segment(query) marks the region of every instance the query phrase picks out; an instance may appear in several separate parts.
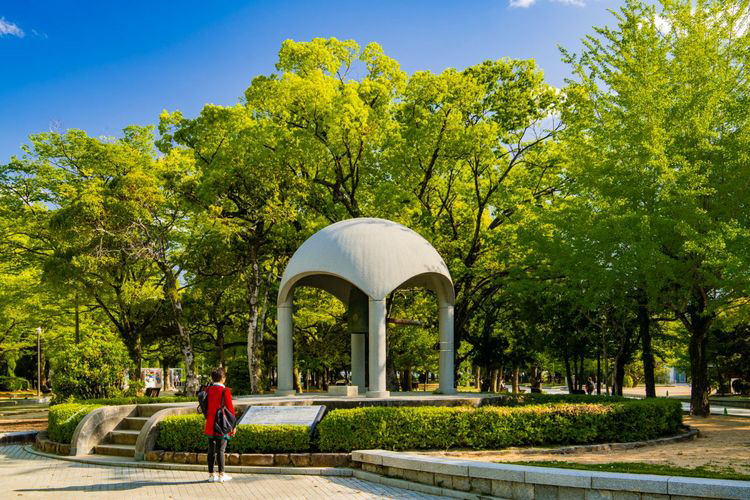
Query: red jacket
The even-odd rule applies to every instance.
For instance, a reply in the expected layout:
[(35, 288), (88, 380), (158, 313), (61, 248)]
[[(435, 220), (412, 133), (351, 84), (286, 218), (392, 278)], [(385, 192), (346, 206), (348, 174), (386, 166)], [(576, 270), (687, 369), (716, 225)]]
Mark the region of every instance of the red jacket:
[(221, 405), (221, 401), (222, 391), (225, 391), (224, 398), (225, 407), (234, 415), (235, 415), (230, 389), (215, 384), (205, 388), (208, 395), (208, 408), (205, 427), (204, 434), (208, 436), (214, 436), (213, 428), (214, 426), (214, 419), (217, 411)]

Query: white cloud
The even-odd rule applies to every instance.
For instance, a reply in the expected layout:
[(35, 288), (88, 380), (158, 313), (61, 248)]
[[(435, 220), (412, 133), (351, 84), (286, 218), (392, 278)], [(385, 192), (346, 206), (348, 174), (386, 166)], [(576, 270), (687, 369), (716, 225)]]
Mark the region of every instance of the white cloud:
[(11, 22), (6, 21), (4, 17), (0, 17), (0, 36), (7, 36), (5, 35), (14, 36), (19, 38), (23, 38), (25, 34), (23, 30), (15, 24)]
[(527, 8), (532, 6), (536, 1), (537, 0), (509, 0), (509, 6), (512, 8)]
[(554, 1), (567, 5), (579, 7), (585, 7), (585, 1), (581, 0), (551, 0)]
[[(509, 0), (509, 7), (514, 8), (528, 8), (532, 6), (536, 3), (536, 0)], [(571, 6), (582, 7), (586, 6), (586, 0), (549, 0), (551, 1)]]

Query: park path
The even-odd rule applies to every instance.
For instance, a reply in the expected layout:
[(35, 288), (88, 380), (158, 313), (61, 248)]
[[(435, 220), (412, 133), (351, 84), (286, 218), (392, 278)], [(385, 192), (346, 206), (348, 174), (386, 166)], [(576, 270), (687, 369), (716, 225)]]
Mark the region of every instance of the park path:
[(0, 446), (0, 498), (38, 497), (57, 498), (79, 498), (93, 494), (97, 497), (126, 499), (143, 498), (271, 498), (276, 500), (291, 499), (385, 498), (408, 499), (426, 499), (435, 497), (397, 488), (379, 485), (351, 477), (330, 477), (270, 474), (233, 474), (233, 481), (224, 484), (206, 482), (207, 472), (200, 472), (146, 469), (127, 467), (109, 467), (57, 460), (32, 454), (19, 445)]

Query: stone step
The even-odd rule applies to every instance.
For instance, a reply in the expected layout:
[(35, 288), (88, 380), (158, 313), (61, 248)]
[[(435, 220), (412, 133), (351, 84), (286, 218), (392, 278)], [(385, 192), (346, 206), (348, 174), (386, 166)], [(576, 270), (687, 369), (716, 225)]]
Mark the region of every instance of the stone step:
[(140, 432), (139, 430), (114, 430), (109, 433), (107, 439), (108, 443), (117, 444), (131, 445), (135, 445), (137, 439)]
[(140, 430), (145, 424), (148, 420), (149, 417), (142, 417), (140, 416), (136, 417), (132, 416), (130, 417), (125, 417), (118, 426), (118, 430)]
[[(143, 417), (149, 417), (153, 415), (157, 412), (167, 408), (173, 407), (175, 405), (163, 404), (148, 404), (144, 405), (137, 405), (137, 415)], [(197, 405), (197, 399), (196, 401), (196, 407)]]
[(94, 453), (100, 455), (120, 456), (129, 457), (135, 457), (135, 445), (115, 444), (101, 444), (94, 447)]

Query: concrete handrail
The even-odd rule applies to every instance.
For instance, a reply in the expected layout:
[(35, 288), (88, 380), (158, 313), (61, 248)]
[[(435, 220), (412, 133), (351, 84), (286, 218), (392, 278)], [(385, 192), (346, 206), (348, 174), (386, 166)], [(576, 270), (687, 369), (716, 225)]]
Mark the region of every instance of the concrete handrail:
[(71, 441), (70, 456), (77, 456), (90, 454), (94, 447), (101, 442), (107, 435), (111, 431), (126, 417), (131, 415), (136, 411), (137, 405), (126, 405), (122, 406), (104, 406), (96, 409), (89, 413), (80, 421), (75, 430)]
[[(147, 452), (154, 450), (159, 431), (159, 423), (167, 417), (175, 415), (188, 415), (197, 413), (197, 402), (188, 406), (178, 406), (163, 409), (153, 414), (146, 422), (142, 428), (138, 436), (135, 447), (135, 453), (134, 457), (136, 461), (143, 461)], [(247, 408), (248, 404), (236, 404), (235, 411), (238, 417)]]

